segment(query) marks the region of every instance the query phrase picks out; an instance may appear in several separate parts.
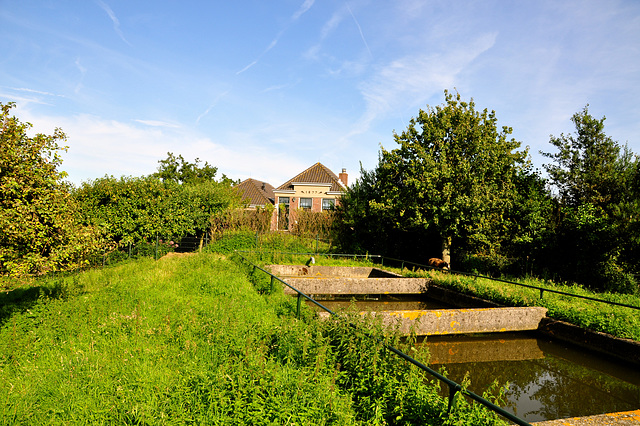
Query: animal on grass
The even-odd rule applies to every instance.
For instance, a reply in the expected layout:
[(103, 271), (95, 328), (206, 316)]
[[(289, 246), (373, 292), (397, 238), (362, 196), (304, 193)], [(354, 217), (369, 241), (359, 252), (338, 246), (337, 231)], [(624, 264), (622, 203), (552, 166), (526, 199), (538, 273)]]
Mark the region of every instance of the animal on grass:
[(449, 264), (446, 262), (438, 258), (430, 258), (428, 261), (428, 266), (435, 268), (444, 269), (449, 269)]

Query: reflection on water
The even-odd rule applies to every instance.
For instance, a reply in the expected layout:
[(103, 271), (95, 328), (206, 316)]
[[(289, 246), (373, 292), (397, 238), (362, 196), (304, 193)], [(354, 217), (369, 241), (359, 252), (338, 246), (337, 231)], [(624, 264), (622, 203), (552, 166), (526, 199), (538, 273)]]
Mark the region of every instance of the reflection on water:
[(346, 296), (317, 296), (313, 298), (322, 304), (322, 305), (335, 312), (348, 310), (352, 305), (357, 312), (370, 311), (378, 312), (383, 311), (406, 310), (422, 310), (451, 309), (452, 307), (441, 302), (436, 301), (423, 296), (413, 294), (411, 295), (390, 295)]
[(481, 336), (445, 336), (429, 337), (424, 343), (431, 351), (431, 367), (437, 369), (444, 365), (449, 378), (460, 383), (468, 371), (471, 382), (469, 389), (480, 395), (496, 380), (501, 384), (509, 383), (506, 394), (507, 400), (506, 410), (529, 422), (640, 409), (640, 372), (630, 367), (594, 354), (558, 343), (517, 333), (501, 333)]

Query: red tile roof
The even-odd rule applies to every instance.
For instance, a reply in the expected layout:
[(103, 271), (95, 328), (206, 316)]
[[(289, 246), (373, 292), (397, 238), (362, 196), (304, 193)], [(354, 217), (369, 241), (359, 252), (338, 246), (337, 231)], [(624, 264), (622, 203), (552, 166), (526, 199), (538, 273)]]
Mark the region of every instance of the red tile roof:
[(274, 204), (275, 197), (274, 194), (274, 187), (268, 183), (249, 178), (238, 184), (234, 188), (241, 193), (244, 202), (251, 206), (264, 206), (268, 204)]
[(345, 190), (345, 188), (337, 176), (330, 169), (318, 162), (293, 178), (278, 187), (276, 190), (293, 190), (294, 183), (312, 183), (331, 184), (329, 191), (336, 192)]

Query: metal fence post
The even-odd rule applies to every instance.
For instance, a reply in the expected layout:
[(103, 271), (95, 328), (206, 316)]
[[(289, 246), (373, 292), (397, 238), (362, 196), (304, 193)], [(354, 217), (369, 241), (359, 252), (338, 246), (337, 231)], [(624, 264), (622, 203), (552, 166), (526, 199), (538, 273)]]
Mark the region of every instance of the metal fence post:
[(154, 259), (157, 260), (158, 260), (158, 250), (159, 240), (158, 233), (156, 233), (156, 237), (155, 252)]
[(301, 318), (300, 317), (301, 303), (302, 298), (301, 293), (298, 293), (297, 300), (297, 319)]

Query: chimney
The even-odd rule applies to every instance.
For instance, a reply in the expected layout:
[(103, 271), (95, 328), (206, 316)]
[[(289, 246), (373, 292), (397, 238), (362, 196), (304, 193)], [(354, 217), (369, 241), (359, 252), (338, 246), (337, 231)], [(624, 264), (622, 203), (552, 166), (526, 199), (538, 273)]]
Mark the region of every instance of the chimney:
[(339, 174), (339, 178), (340, 180), (344, 185), (346, 188), (348, 185), (348, 175), (346, 172), (346, 168), (343, 168), (341, 173)]

